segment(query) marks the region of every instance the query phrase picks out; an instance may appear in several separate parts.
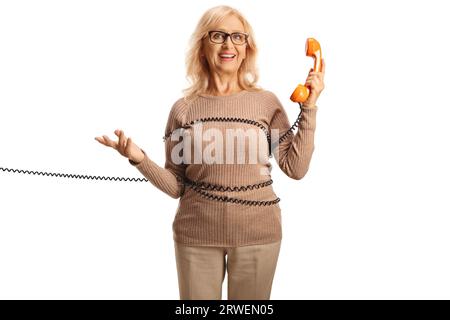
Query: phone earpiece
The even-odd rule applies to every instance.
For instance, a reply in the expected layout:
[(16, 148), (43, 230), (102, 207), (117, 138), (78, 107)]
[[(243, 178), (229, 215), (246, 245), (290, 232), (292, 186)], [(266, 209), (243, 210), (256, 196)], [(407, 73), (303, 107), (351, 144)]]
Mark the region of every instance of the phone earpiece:
[[(305, 45), (305, 49), (306, 55), (314, 59), (314, 63), (313, 72), (319, 72), (321, 68), (321, 60), (322, 56), (321, 49), (319, 42), (313, 38), (307, 38)], [(298, 102), (303, 103), (308, 99), (310, 91), (308, 87), (304, 85), (299, 84), (292, 94), (290, 98), (292, 102)]]

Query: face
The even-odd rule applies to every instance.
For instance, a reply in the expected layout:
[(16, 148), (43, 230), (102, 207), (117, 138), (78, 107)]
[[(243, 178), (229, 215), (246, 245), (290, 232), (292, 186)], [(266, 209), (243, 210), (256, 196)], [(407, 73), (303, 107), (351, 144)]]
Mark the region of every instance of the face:
[[(211, 42), (208, 34), (208, 36), (203, 40), (203, 53), (211, 69), (211, 71), (221, 73), (228, 73), (232, 74), (237, 72), (242, 62), (246, 56), (246, 51), (247, 43), (240, 45), (236, 45), (232, 42), (231, 37), (228, 36), (223, 44), (219, 44)], [(217, 25), (211, 27), (210, 30), (223, 31), (229, 33), (238, 32), (245, 33), (243, 24), (238, 18), (233, 15), (224, 18), (222, 22)], [(221, 55), (229, 53), (235, 55), (233, 58), (226, 58)]]

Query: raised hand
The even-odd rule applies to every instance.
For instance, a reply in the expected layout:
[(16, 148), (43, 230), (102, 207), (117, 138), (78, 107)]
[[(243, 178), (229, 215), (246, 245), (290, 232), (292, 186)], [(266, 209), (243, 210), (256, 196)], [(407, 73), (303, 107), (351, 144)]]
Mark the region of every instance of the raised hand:
[(111, 147), (118, 151), (121, 155), (137, 163), (141, 162), (145, 156), (141, 149), (137, 145), (132, 142), (131, 136), (127, 138), (122, 130), (117, 129), (113, 132), (120, 138), (117, 142), (110, 139), (108, 136), (104, 135), (101, 137), (95, 137), (95, 140), (106, 146)]
[(314, 106), (315, 105), (320, 94), (324, 88), (325, 63), (323, 57), (321, 60), (321, 67), (319, 72), (313, 72), (313, 69), (311, 68), (308, 76), (305, 83), (305, 86), (308, 86), (310, 90), (310, 93), (308, 98), (305, 102), (306, 105)]

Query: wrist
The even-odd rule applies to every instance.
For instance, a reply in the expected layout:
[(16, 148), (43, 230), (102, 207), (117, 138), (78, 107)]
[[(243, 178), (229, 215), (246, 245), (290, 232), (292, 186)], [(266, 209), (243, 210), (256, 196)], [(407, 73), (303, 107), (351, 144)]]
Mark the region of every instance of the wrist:
[(318, 98), (318, 94), (314, 91), (312, 93), (311, 91), (306, 101), (305, 100), (305, 104), (313, 106), (316, 104)]
[(315, 101), (314, 103), (313, 103), (306, 101), (308, 102), (303, 103), (301, 107), (301, 109), (315, 109), (316, 107)]
[(131, 164), (136, 165), (137, 165), (143, 161), (146, 155), (146, 154), (141, 148), (142, 153), (141, 157), (137, 158), (130, 158), (129, 161)]

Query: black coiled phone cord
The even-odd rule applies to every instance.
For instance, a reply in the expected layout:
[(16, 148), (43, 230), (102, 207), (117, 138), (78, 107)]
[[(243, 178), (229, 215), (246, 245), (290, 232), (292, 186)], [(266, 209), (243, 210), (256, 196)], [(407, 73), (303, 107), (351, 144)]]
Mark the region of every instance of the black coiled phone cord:
[(135, 178), (115, 177), (95, 176), (85, 175), (71, 174), (57, 173), (34, 171), (14, 169), (12, 169), (0, 167), (1, 171), (27, 174), (38, 175), (50, 176), (59, 177), (71, 178), (82, 179), (103, 180), (124, 181), (149, 182), (148, 181), (148, 180), (144, 178)]
[[(273, 205), (279, 202), (281, 199), (277, 197), (276, 199), (268, 201), (256, 201), (234, 198), (226, 196), (219, 196), (211, 194), (203, 190), (230, 191), (243, 191), (256, 189), (270, 185), (273, 181), (271, 180), (253, 185), (237, 187), (228, 187), (202, 183), (197, 183), (188, 179), (184, 179), (184, 184), (191, 187), (192, 189), (208, 199), (226, 202), (239, 203), (244, 205), (263, 206)], [(0, 167), (0, 171), (38, 175), (82, 179), (121, 181), (149, 182), (149, 180), (145, 178), (111, 177), (72, 174), (44, 172), (5, 168)], [(208, 117), (192, 121), (184, 125), (183, 128), (187, 128), (198, 122), (217, 121), (241, 122), (255, 125), (262, 129), (265, 133), (269, 143), (269, 156), (272, 157), (271, 146), (271, 137), (266, 128), (260, 123), (251, 119), (222, 117)], [(288, 136), (292, 134), (296, 127), (298, 127), (302, 115), (301, 111), (291, 128), (279, 138), (279, 142), (284, 141)], [(170, 137), (173, 131), (163, 137), (163, 141)], [(303, 105), (299, 103), (301, 110)], [(177, 176), (177, 180), (182, 179)]]
[[(191, 187), (195, 191), (202, 195), (202, 196), (211, 200), (214, 200), (226, 202), (239, 203), (244, 205), (263, 206), (273, 205), (277, 203), (282, 199), (278, 198), (274, 200), (266, 201), (256, 201), (241, 199), (225, 196), (219, 196), (211, 194), (203, 190), (230, 191), (243, 191), (257, 189), (267, 186), (273, 183), (272, 179), (268, 181), (252, 185), (236, 187), (219, 186), (206, 183), (200, 183), (194, 182), (186, 178), (184, 180), (184, 184)], [(37, 175), (71, 178), (82, 179), (104, 180), (121, 181), (149, 182), (149, 180), (145, 178), (134, 178), (114, 177), (96, 176), (84, 175), (70, 174), (45, 172), (14, 169), (0, 167), (0, 171)], [(177, 176), (177, 180), (182, 181), (182, 179)]]
[[(191, 127), (195, 124), (201, 122), (212, 122), (210, 121), (219, 122), (237, 122), (251, 124), (256, 126), (260, 128), (265, 134), (268, 141), (269, 147), (269, 157), (272, 158), (272, 147), (271, 138), (270, 134), (268, 130), (264, 125), (257, 121), (250, 119), (241, 118), (237, 117), (205, 117), (207, 118), (202, 118), (194, 120), (184, 124), (181, 128), (185, 129)], [(302, 113), (300, 110), (300, 112), (294, 124), (279, 138), (279, 143), (285, 140), (289, 135), (293, 134), (295, 128), (299, 126), (300, 121)], [(164, 136), (162, 138), (164, 142), (171, 136), (173, 132), (178, 129), (174, 129), (174, 130), (168, 133)], [(300, 109), (301, 111), (303, 107), (302, 103), (299, 102)]]
[(273, 183), (273, 180), (271, 179), (267, 181), (251, 185), (235, 187), (223, 186), (215, 185), (207, 183), (195, 182), (185, 178), (184, 181), (185, 185), (187, 185), (204, 197), (211, 200), (215, 200), (225, 202), (237, 203), (245, 205), (256, 206), (269, 206), (277, 203), (281, 200), (278, 196), (276, 199), (267, 201), (251, 200), (240, 199), (227, 196), (220, 196), (209, 193), (203, 190), (228, 191), (232, 192), (237, 191), (242, 191), (258, 189), (269, 186)]

